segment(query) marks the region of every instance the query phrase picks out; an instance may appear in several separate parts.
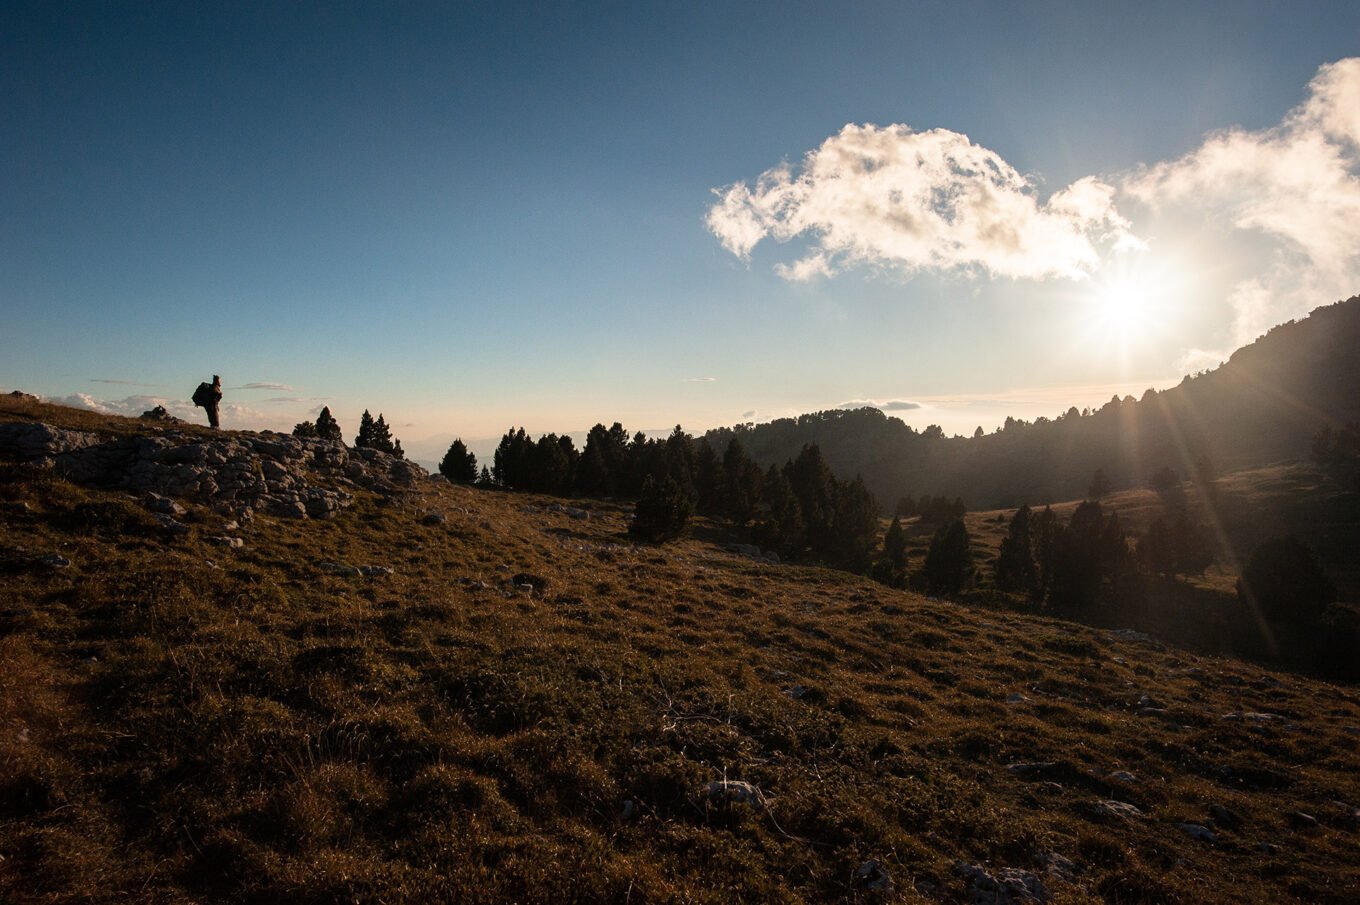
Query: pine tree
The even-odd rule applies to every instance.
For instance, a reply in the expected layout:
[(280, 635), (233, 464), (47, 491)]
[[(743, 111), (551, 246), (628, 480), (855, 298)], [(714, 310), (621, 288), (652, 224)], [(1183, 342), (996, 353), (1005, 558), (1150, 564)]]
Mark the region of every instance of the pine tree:
[(393, 454), (395, 449), (391, 432), (381, 412), (373, 425), (370, 447), (389, 454)]
[(645, 480), (635, 510), (634, 519), (629, 529), (630, 533), (658, 543), (677, 537), (683, 530), (689, 519), (692, 509), (690, 499), (674, 479), (668, 475), (658, 481), (649, 475)]
[(342, 434), (340, 426), (327, 407), (323, 407), (317, 417), (315, 426), (318, 437), (337, 442), (342, 441)]
[(1017, 510), (1010, 523), (1007, 537), (1002, 540), (996, 562), (995, 577), (997, 588), (1006, 591), (1023, 592), (1030, 595), (1034, 594), (1038, 587), (1037, 570), (1030, 531), (1031, 511), (1026, 504)]
[(439, 466), (439, 472), (452, 482), (469, 484), (477, 480), (478, 474), (476, 456), (470, 452), (460, 438), (454, 440)]
[(318, 435), (317, 426), (311, 421), (304, 421), (295, 425), (292, 431), (292, 436), (300, 438), (316, 438)]
[(838, 485), (835, 500), (835, 513), (833, 523), (834, 547), (832, 553), (833, 561), (841, 567), (856, 572), (862, 572), (869, 566), (879, 523), (877, 505), (858, 474), (852, 482)]
[(1093, 476), (1087, 492), (1087, 498), (1093, 500), (1099, 500), (1110, 493), (1113, 489), (1112, 484), (1103, 469), (1097, 469)]
[(1288, 623), (1305, 624), (1316, 620), (1337, 597), (1336, 586), (1323, 570), (1314, 553), (1298, 536), (1292, 534), (1265, 542), (1254, 550), (1248, 560), (1237, 586), (1239, 599), (1269, 620)]
[(358, 431), (353, 444), (355, 448), (368, 448), (372, 446), (374, 431), (374, 420), (367, 408), (362, 414)]
[(753, 528), (753, 538), (760, 546), (777, 551), (782, 556), (788, 558), (798, 558), (806, 544), (805, 530), (801, 515), (801, 507), (788, 482), (778, 468), (772, 465), (765, 475), (762, 484), (762, 498), (764, 517)]
[(960, 592), (973, 575), (970, 539), (963, 521), (959, 519), (939, 528), (933, 538), (923, 566), (924, 579), (929, 592), (939, 595), (954, 595)]
[(395, 439), (393, 442), (393, 447), (391, 452), (394, 457), (398, 459), (405, 459), (405, 454), (399, 439)]

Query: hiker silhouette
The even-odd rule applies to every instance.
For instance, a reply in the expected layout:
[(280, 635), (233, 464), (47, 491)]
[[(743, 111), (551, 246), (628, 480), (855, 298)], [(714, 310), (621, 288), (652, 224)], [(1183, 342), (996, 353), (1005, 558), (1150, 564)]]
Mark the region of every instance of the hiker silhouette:
[(208, 414), (209, 423), (212, 428), (219, 428), (219, 404), (223, 396), (220, 376), (214, 374), (212, 383), (200, 383), (192, 396), (192, 400), (195, 405), (204, 408)]

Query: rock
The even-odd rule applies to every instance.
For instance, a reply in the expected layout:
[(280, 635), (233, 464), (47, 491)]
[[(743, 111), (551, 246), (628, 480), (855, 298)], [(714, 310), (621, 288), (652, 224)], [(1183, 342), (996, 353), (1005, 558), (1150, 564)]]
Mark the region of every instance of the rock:
[(1282, 850), (1280, 846), (1273, 843), (1263, 842), (1258, 844), (1257, 849), (1267, 854), (1279, 854)]
[(1118, 629), (1108, 632), (1109, 636), (1117, 640), (1153, 644), (1159, 644), (1153, 638), (1145, 633), (1136, 631), (1131, 629)]
[(144, 420), (150, 420), (168, 423), (185, 423), (183, 420), (171, 415), (163, 405), (157, 405), (152, 409), (141, 414), (140, 418)]
[(782, 693), (788, 697), (794, 700), (800, 699), (806, 695), (808, 690), (803, 684), (796, 684), (782, 690)]
[(70, 567), (72, 564), (71, 560), (60, 554), (50, 554), (40, 558), (38, 562), (43, 566), (52, 569), (62, 569)]
[(1088, 805), (1088, 811), (1090, 815), (1098, 819), (1119, 819), (1123, 820), (1140, 819), (1145, 816), (1141, 810), (1134, 805), (1113, 800), (1099, 800)]
[(511, 577), (511, 582), (518, 590), (526, 590), (540, 594), (545, 591), (548, 586), (548, 580), (540, 576), (528, 573), (518, 573)]
[(101, 439), (95, 434), (59, 429), (43, 423), (25, 422), (7, 422), (0, 425), (0, 451), (28, 460), (49, 458), (96, 445)]
[(388, 576), (394, 574), (394, 570), (388, 566), (366, 565), (362, 565), (358, 567), (359, 573), (366, 577), (379, 577)]
[(160, 513), (175, 516), (181, 516), (185, 514), (186, 510), (183, 506), (171, 499), (149, 491), (146, 496), (145, 507), (153, 513)]
[(24, 501), (5, 501), (0, 504), (0, 512), (10, 515), (21, 515), (29, 513), (31, 509), (30, 505)]
[(1008, 704), (1021, 704), (1030, 703), (1030, 699), (1023, 694), (1018, 692), (1015, 692), (1008, 696), (1005, 702)]
[(1312, 830), (1317, 828), (1318, 822), (1316, 818), (1306, 813), (1299, 811), (1289, 813), (1288, 818), (1290, 826), (1296, 829), (1305, 830)]
[(744, 804), (763, 809), (767, 800), (759, 788), (749, 782), (723, 779), (709, 782), (705, 787), (703, 795), (711, 802), (726, 804)]
[(38, 401), (39, 397), (16, 389), (10, 392), (8, 395), (11, 399), (22, 401)]
[(1074, 883), (1078, 869), (1076, 864), (1070, 859), (1056, 852), (1049, 852), (1041, 855), (1041, 860), (1045, 864), (1047, 873), (1052, 877), (1066, 883)]
[(244, 540), (238, 537), (219, 536), (206, 537), (206, 541), (211, 544), (216, 546), (220, 546), (232, 549), (239, 549), (244, 547)]
[(891, 895), (895, 889), (894, 883), (881, 862), (876, 859), (872, 859), (863, 863), (856, 869), (854, 877), (856, 885), (862, 889)]
[(437, 512), (431, 512), (423, 516), (420, 520), (420, 525), (431, 526), (443, 525), (447, 520), (447, 515)]
[(282, 500), (277, 500), (267, 507), (270, 514), (285, 518), (304, 519), (308, 517), (306, 507), (302, 502)]
[(1259, 724), (1282, 722), (1288, 721), (1286, 717), (1275, 714), (1260, 712), (1235, 711), (1226, 714), (1221, 718), (1226, 721), (1233, 721), (1248, 722)]
[(1231, 830), (1239, 828), (1242, 823), (1240, 816), (1227, 807), (1219, 804), (1211, 804), (1208, 809), (1210, 817), (1216, 826)]
[(1009, 764), (1006, 769), (1013, 775), (1021, 778), (1030, 779), (1041, 778), (1046, 775), (1056, 766), (1055, 762), (1022, 762)]
[(187, 535), (191, 530), (189, 526), (167, 514), (161, 513), (157, 513), (155, 516), (159, 525), (170, 534), (180, 536)]
[(627, 799), (622, 802), (620, 810), (620, 818), (625, 821), (630, 821), (636, 818), (638, 814), (638, 809), (635, 801), (631, 799)]
[(1127, 771), (1116, 771), (1109, 774), (1109, 779), (1118, 782), (1132, 784), (1138, 782), (1137, 776)]
[(317, 568), (322, 572), (338, 576), (349, 577), (357, 576), (361, 574), (359, 568), (342, 563), (324, 561), (317, 563)]
[(960, 862), (956, 865), (956, 870), (964, 879), (967, 889), (967, 901), (972, 905), (1011, 905), (1024, 902), (1047, 902), (1051, 895), (1038, 876), (1031, 872), (1013, 868), (993, 868), (991, 872), (980, 865), (973, 865)]
[(1217, 842), (1218, 838), (1215, 833), (1203, 825), (1190, 823), (1177, 823), (1177, 828), (1187, 835), (1194, 839), (1212, 844)]

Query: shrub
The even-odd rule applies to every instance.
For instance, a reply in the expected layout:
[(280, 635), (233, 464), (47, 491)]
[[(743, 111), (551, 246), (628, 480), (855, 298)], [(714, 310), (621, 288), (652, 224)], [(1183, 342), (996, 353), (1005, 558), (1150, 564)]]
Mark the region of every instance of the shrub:
[(1278, 622), (1305, 623), (1314, 621), (1337, 597), (1336, 587), (1323, 570), (1314, 553), (1298, 536), (1292, 534), (1264, 542), (1252, 552), (1237, 586), (1239, 600), (1257, 606), (1267, 619)]

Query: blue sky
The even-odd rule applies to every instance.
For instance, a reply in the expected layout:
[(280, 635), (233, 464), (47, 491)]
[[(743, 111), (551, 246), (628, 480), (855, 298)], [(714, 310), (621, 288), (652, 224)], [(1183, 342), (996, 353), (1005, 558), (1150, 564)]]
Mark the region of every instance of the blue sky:
[[(174, 408), (213, 372), (228, 386), (225, 426), (285, 428), (328, 403), (351, 433), (363, 408), (385, 412), (410, 450), (429, 460), (454, 436), (493, 438), (511, 424), (560, 433), (618, 419), (631, 429), (684, 424), (692, 430), (863, 401), (898, 402), (894, 415), (958, 433), (1174, 382), (1187, 369), (1210, 365), (1263, 326), (1360, 291), (1360, 268), (1339, 221), (1357, 197), (1357, 149), (1344, 118), (1355, 72), (1322, 67), (1360, 55), (1360, 7), (1353, 3), (1139, 4), (1114, 14), (1083, 3), (62, 4), (7, 2), (0, 23), (0, 385), (124, 412), (161, 398)], [(857, 207), (901, 192), (826, 163), (873, 146), (909, 162), (928, 130), (941, 130), (949, 149), (997, 161), (1022, 182), (1009, 196), (1039, 244), (1057, 228), (1082, 247), (1053, 265), (1081, 262), (1080, 275), (1024, 274), (957, 234), (969, 211), (953, 210), (930, 253), (904, 252), (896, 207), (876, 223), (846, 220)], [(735, 253), (713, 205), (738, 184), (753, 198), (761, 239)], [(1110, 189), (1103, 214), (1044, 205), (1082, 179)], [(844, 239), (829, 269), (800, 280), (787, 267), (827, 251), (830, 236)], [(758, 179), (785, 164), (788, 184), (761, 196)], [(1025, 239), (1025, 262), (1050, 253)], [(1325, 191), (1332, 209), (1305, 205)], [(1300, 186), (1290, 172), (1321, 174)]]

